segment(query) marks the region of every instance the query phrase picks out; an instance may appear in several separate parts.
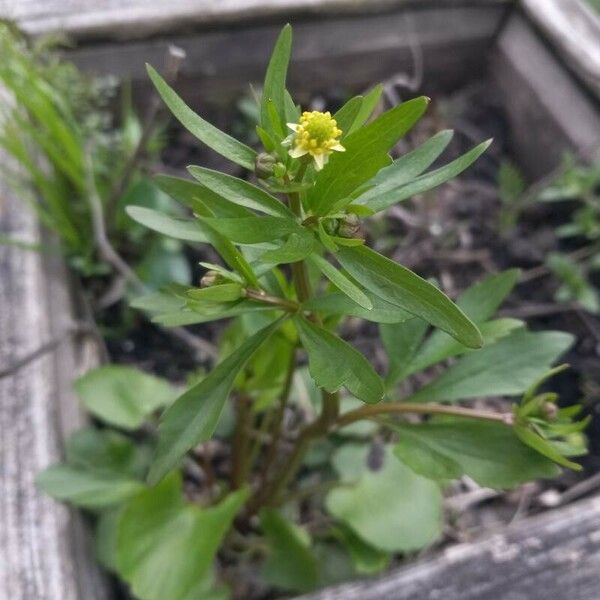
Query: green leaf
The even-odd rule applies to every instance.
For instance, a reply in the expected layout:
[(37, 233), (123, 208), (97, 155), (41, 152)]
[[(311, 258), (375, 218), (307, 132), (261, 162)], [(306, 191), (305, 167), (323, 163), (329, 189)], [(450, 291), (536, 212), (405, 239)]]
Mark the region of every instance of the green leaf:
[(342, 135), (341, 139), (343, 139), (352, 131), (350, 131), (361, 109), (363, 102), (363, 96), (355, 96), (346, 102), (333, 116), (336, 121), (338, 128), (342, 131)]
[[(277, 137), (281, 138), (279, 131), (286, 126), (285, 121), (286, 108), (285, 97), (286, 76), (291, 53), (292, 37), (292, 28), (288, 23), (282, 29), (277, 40), (266, 72), (263, 89), (261, 104), (261, 126), (271, 134), (277, 134)], [(279, 122), (273, 126), (269, 113), (269, 102), (271, 102)]]
[(421, 549), (434, 542), (442, 532), (442, 497), (438, 484), (416, 474), (393, 457), (392, 447), (386, 446), (382, 453), (383, 465), (377, 470), (369, 470), (366, 466), (368, 447), (345, 445), (334, 456), (334, 466), (347, 485), (330, 491), (326, 499), (326, 506), (329, 513), (349, 527), (365, 542), (384, 552), (407, 552)]
[(560, 465), (576, 471), (582, 471), (581, 465), (569, 460), (564, 456), (547, 441), (523, 425), (516, 425), (514, 429), (515, 433), (524, 444), (533, 449), (541, 455)]
[(180, 396), (162, 416), (159, 428), (159, 440), (155, 460), (151, 468), (148, 479), (151, 484), (155, 484), (163, 478), (169, 470), (175, 466), (185, 453), (198, 444), (209, 439), (215, 430), (227, 398), (238, 374), (257, 349), (264, 343), (281, 324), (281, 319), (258, 331), (245, 341), (231, 354), (211, 371), (207, 377)]
[(365, 292), (371, 303), (373, 308), (369, 310), (364, 308), (355, 302), (345, 294), (341, 292), (333, 292), (320, 297), (313, 298), (303, 304), (303, 309), (311, 311), (316, 311), (328, 315), (335, 315), (352, 316), (374, 322), (385, 323), (398, 323), (414, 318), (411, 314), (369, 292)]
[(312, 235), (306, 231), (302, 234), (292, 233), (280, 247), (272, 250), (265, 251), (260, 257), (261, 262), (275, 265), (296, 262), (305, 259), (312, 253), (317, 251), (318, 247), (316, 241)]
[(107, 471), (94, 471), (82, 468), (65, 465), (56, 465), (48, 468), (39, 474), (36, 479), (37, 486), (55, 499), (70, 503), (76, 506), (89, 509), (98, 509), (108, 507), (122, 502), (144, 489), (144, 485), (135, 479)]
[(235, 283), (226, 283), (224, 284), (216, 285), (205, 288), (196, 288), (188, 290), (186, 295), (193, 300), (201, 302), (217, 303), (232, 302), (241, 298), (242, 294), (242, 285)]
[(354, 302), (366, 310), (372, 310), (373, 304), (368, 296), (355, 284), (320, 255), (315, 254), (310, 256), (308, 260), (330, 281), (343, 293), (347, 296)]
[(394, 450), (395, 455), (406, 465), (422, 476), (440, 480), (455, 479), (465, 474), (482, 486), (502, 489), (515, 487), (533, 479), (555, 477), (559, 471), (551, 461), (547, 460), (521, 442), (511, 427), (497, 423), (459, 419), (448, 421), (434, 422), (415, 425), (399, 424), (393, 427), (399, 434), (399, 441)]
[(210, 597), (207, 589), (211, 583), (210, 578), (213, 559), (236, 514), (240, 510), (248, 495), (247, 489), (227, 495), (219, 504), (206, 508), (184, 502), (181, 490), (181, 477), (177, 474), (172, 474), (156, 487), (143, 492), (129, 503), (119, 520), (117, 536), (117, 568), (122, 578), (128, 582), (135, 597), (144, 600), (193, 600)]
[(294, 219), (295, 215), (279, 200), (262, 189), (236, 177), (198, 166), (189, 166), (188, 170), (192, 176), (209, 189), (226, 199), (241, 206), (273, 216)]
[(377, 403), (383, 398), (384, 392), (383, 383), (371, 365), (361, 354), (345, 341), (323, 328), (316, 325), (301, 317), (296, 317), (294, 321), (297, 327), (302, 342), (308, 354), (310, 372), (318, 386), (331, 393), (337, 391), (344, 385), (353, 395), (367, 403)]
[(312, 207), (316, 214), (323, 215), (339, 210), (351, 202), (350, 195), (358, 186), (372, 178), (380, 169), (391, 162), (388, 153), (398, 140), (409, 131), (422, 115), (427, 107), (428, 101), (424, 96), (401, 104), (381, 115), (377, 119), (345, 138), (344, 142), (345, 152), (333, 154), (327, 164), (320, 173), (313, 189), (307, 193), (308, 205)]
[(351, 276), (367, 289), (385, 300), (402, 308), (447, 332), (468, 347), (477, 348), (483, 344), (479, 330), (457, 306), (451, 302), (449, 298), (434, 286), (404, 267), (384, 257), (364, 246), (351, 248), (341, 248), (336, 255), (337, 259)]
[(207, 206), (217, 217), (228, 217), (232, 218), (253, 216), (252, 212), (246, 208), (224, 198), (207, 187), (198, 182), (176, 177), (164, 175), (157, 175), (154, 179), (157, 186), (165, 193), (174, 199), (187, 206), (195, 212), (199, 205)]
[(318, 563), (310, 548), (310, 538), (306, 531), (286, 519), (276, 511), (264, 508), (260, 516), (260, 523), (269, 548), (269, 553), (266, 560), (261, 569), (261, 577), (270, 584), (281, 589), (299, 592), (309, 592), (317, 586), (319, 574)]
[(293, 233), (302, 236), (308, 233), (296, 220), (286, 218), (266, 216), (254, 216), (242, 218), (203, 218), (202, 220), (233, 242), (239, 244), (255, 244), (277, 240), (287, 236)]
[(374, 178), (365, 184), (369, 189), (355, 200), (362, 205), (368, 205), (370, 201), (375, 200), (380, 196), (387, 193), (401, 185), (405, 184), (422, 173), (426, 169), (437, 159), (447, 146), (452, 138), (453, 134), (452, 130), (444, 130), (433, 136), (414, 150), (397, 159), (390, 165), (381, 170)]
[(485, 396), (516, 395), (525, 392), (573, 342), (573, 336), (562, 332), (530, 332), (518, 330), (494, 344), (476, 352), (469, 353), (439, 377), (419, 390), (411, 397), (411, 401), (444, 401), (449, 402), (464, 399)]
[(189, 108), (168, 84), (164, 80), (153, 67), (147, 64), (146, 68), (150, 77), (161, 97), (173, 114), (188, 131), (216, 152), (247, 169), (254, 170), (256, 152), (249, 147), (210, 124)]
[(357, 573), (367, 575), (378, 573), (386, 569), (390, 562), (391, 557), (389, 553), (377, 549), (368, 544), (351, 530), (348, 527), (336, 526), (333, 533), (347, 550), (351, 557)]
[(205, 243), (209, 242), (199, 226), (197, 221), (172, 217), (156, 210), (138, 206), (128, 206), (126, 209), (127, 214), (135, 221), (154, 231), (173, 238), (186, 241)]
[(364, 125), (364, 124), (371, 116), (379, 102), (384, 89), (383, 84), (378, 84), (363, 97), (360, 109), (355, 119), (347, 133), (348, 135), (354, 132)]
[[(462, 156), (446, 165), (428, 173), (424, 174), (410, 182), (392, 189), (389, 191), (371, 199), (364, 203), (376, 212), (383, 210), (394, 204), (416, 195), (430, 190), (452, 179), (461, 173), (474, 163), (489, 146), (492, 140), (489, 140), (477, 146)], [(362, 198), (358, 198), (355, 202), (362, 204)]]
[[(473, 351), (461, 344), (443, 332), (435, 331), (423, 345), (410, 364), (405, 365), (403, 376), (405, 377), (449, 358)], [(486, 322), (479, 326), (484, 342), (484, 347), (490, 346), (518, 329), (524, 327), (524, 323), (520, 320), (508, 318), (503, 318)], [(440, 336), (435, 335), (440, 332)]]
[(385, 381), (388, 386), (392, 385), (403, 378), (423, 340), (428, 328), (427, 322), (415, 317), (396, 324), (382, 324), (379, 329), (382, 342), (388, 358), (388, 369)]
[(167, 312), (161, 312), (152, 317), (152, 321), (167, 327), (175, 327), (179, 326), (197, 324), (235, 317), (249, 313), (274, 311), (273, 307), (265, 304), (244, 300), (234, 303), (212, 304), (189, 302), (186, 308), (175, 311)]
[(93, 370), (78, 379), (74, 385), (75, 390), (80, 399), (90, 413), (106, 423), (127, 430), (134, 430), (140, 427), (150, 415), (157, 410), (169, 405), (177, 395), (177, 390), (166, 380), (150, 375), (132, 367), (117, 365), (106, 365)]

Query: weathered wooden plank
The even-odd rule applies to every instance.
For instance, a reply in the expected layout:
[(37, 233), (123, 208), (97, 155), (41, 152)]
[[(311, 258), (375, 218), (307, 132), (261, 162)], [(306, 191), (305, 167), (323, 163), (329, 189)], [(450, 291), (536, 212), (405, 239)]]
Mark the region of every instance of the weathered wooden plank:
[(507, 529), (480, 541), (453, 546), (435, 558), (407, 566), (381, 578), (343, 585), (306, 597), (301, 600), (597, 600), (600, 595), (600, 496), (526, 520), (519, 521)]
[(521, 0), (523, 9), (532, 22), (539, 28), (566, 65), (583, 80), (600, 102), (600, 15), (584, 0), (546, 0), (542, 2), (538, 0)]
[[(72, 336), (74, 312), (62, 258), (50, 253), (41, 254), (0, 244), (0, 368), (4, 372), (0, 383), (0, 598), (14, 600), (106, 600), (111, 597), (109, 586), (95, 562), (88, 532), (80, 515), (56, 503), (35, 488), (34, 481), (36, 474), (49, 464), (59, 460), (65, 435), (83, 422), (71, 389), (72, 378), (97, 362), (97, 352), (89, 343)], [(0, 230), (2, 234), (36, 243), (42, 241), (37, 221), (23, 202), (19, 202), (0, 182)], [(59, 344), (50, 344), (53, 348), (10, 374), (10, 367), (45, 344), (61, 340)]]
[(600, 150), (600, 108), (592, 97), (584, 92), (578, 83), (560, 63), (523, 17), (517, 14), (511, 16), (500, 36), (492, 57), (491, 74), (501, 96), (501, 100), (509, 121), (512, 149), (519, 163), (531, 177), (538, 178), (550, 172), (560, 164), (566, 150), (570, 150), (584, 160), (592, 160)]
[(234, 23), (247, 23), (251, 20), (284, 20), (310, 15), (371, 14), (375, 11), (388, 10), (409, 6), (475, 6), (508, 4), (513, 0), (180, 0), (172, 2), (137, 0), (36, 0), (8, 0), (4, 7), (0, 2), (0, 17), (13, 19), (26, 31), (33, 34), (60, 32), (66, 33), (75, 39), (104, 38), (129, 40), (203, 27)]
[[(358, 19), (349, 17), (327, 20), (295, 23), (293, 60), (290, 71), (291, 87), (304, 93), (348, 87), (358, 88), (398, 73), (414, 74), (414, 52), (423, 57), (424, 92), (456, 87), (482, 74), (485, 68), (485, 58), (507, 10), (504, 6), (473, 7), (423, 8), (419, 10), (407, 10), (385, 15), (375, 14)], [(181, 47), (188, 53), (178, 83), (178, 89), (189, 99), (218, 99), (221, 103), (247, 89), (248, 81), (261, 81), (269, 54), (281, 25), (263, 24), (232, 30), (228, 30), (117, 45), (113, 43), (83, 46), (69, 54), (70, 58), (84, 70), (100, 74), (110, 74), (147, 82), (144, 66), (145, 61), (158, 66), (163, 63), (169, 42)]]

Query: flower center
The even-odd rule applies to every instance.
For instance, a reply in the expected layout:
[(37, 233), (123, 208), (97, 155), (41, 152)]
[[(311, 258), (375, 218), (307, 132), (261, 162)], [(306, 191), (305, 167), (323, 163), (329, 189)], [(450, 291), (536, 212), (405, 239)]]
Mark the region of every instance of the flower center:
[(306, 111), (302, 115), (299, 122), (296, 141), (297, 145), (310, 151), (319, 152), (325, 152), (330, 151), (331, 147), (338, 143), (337, 139), (342, 133), (337, 124), (328, 111), (324, 113), (317, 111), (310, 112)]

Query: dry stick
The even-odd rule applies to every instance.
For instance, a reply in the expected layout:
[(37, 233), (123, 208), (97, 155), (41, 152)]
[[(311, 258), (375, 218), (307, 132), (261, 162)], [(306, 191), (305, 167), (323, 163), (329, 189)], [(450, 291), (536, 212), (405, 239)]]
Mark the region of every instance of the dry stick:
[[(154, 93), (151, 98), (149, 107), (143, 123), (141, 135), (135, 148), (119, 177), (112, 188), (107, 200), (106, 205), (108, 215), (114, 215), (119, 201), (126, 190), (150, 138), (156, 127), (158, 115), (162, 104), (158, 95)], [(186, 57), (186, 51), (174, 45), (169, 45), (167, 52), (165, 78), (168, 83), (173, 84), (177, 78), (182, 64)]]
[[(108, 238), (105, 225), (103, 207), (96, 188), (90, 156), (86, 155), (88, 185), (87, 197), (90, 204), (95, 242), (101, 256), (107, 262), (141, 293), (147, 293), (149, 290), (138, 276), (114, 249)], [(166, 333), (183, 342), (198, 353), (200, 358), (207, 356), (217, 358), (217, 351), (214, 345), (192, 334), (181, 327), (173, 328), (162, 328)]]

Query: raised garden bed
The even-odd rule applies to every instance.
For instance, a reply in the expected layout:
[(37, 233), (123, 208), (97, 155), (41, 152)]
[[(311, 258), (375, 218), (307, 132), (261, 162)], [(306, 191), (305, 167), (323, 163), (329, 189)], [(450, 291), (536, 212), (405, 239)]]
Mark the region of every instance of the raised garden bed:
[[(542, 176), (556, 167), (565, 148), (591, 160), (600, 139), (597, 81), (600, 69), (565, 41), (561, 28), (539, 19), (533, 2), (525, 3), (522, 12), (508, 2), (407, 2), (378, 2), (385, 14), (373, 14), (375, 4), (320, 2), (320, 20), (314, 19), (315, 3), (294, 3), (293, 11), (280, 3), (257, 2), (246, 6), (247, 13), (236, 13), (238, 3), (221, 3), (211, 14), (205, 3), (191, 3), (178, 15), (157, 6), (156, 15), (131, 3), (124, 19), (119, 9), (98, 12), (93, 6), (73, 6), (23, 3), (14, 15), (29, 32), (40, 33), (62, 27), (81, 43), (70, 57), (82, 67), (100, 73), (131, 77), (141, 83), (143, 61), (159, 64), (169, 43), (176, 43), (189, 53), (181, 83), (191, 101), (237, 98), (246, 80), (259, 77), (280, 21), (296, 17), (297, 57), (292, 84), (311, 94), (359, 88), (376, 79), (409, 72), (409, 83), (417, 81), (415, 49), (422, 55), (423, 76), (417, 87), (434, 97), (484, 78), (498, 86), (509, 123), (510, 150), (530, 176)], [(7, 571), (2, 580), (8, 597), (109, 598), (110, 593), (92, 562), (80, 519), (33, 491), (33, 475), (58, 456), (64, 436), (78, 421), (68, 380), (99, 360), (77, 310), (61, 261), (4, 247), (0, 249), (3, 272), (2, 329), (3, 376), (0, 382), (2, 445), (2, 484), (9, 509), (1, 526), (0, 562)], [(597, 501), (588, 501), (579, 508), (560, 509), (519, 528), (519, 532), (466, 547), (414, 568), (409, 567), (378, 582), (325, 591), (319, 598), (394, 598), (417, 597), (497, 598), (536, 597), (531, 590), (536, 578), (506, 578), (501, 567), (515, 570), (524, 553), (532, 558), (545, 589), (551, 585), (561, 599), (568, 596), (555, 581), (568, 581), (569, 598), (592, 600), (599, 583), (594, 555), (599, 539), (586, 533), (595, 529), (600, 511)], [(22, 215), (17, 202), (8, 200), (2, 211), (2, 233), (21, 231), (34, 242), (41, 236), (34, 221)], [(570, 531), (568, 549), (580, 559), (581, 576), (573, 580), (557, 573), (554, 553), (566, 547), (562, 533)], [(474, 581), (469, 559), (481, 551), (491, 558), (483, 566), (496, 573), (487, 584), (485, 571), (468, 592), (449, 581), (448, 572), (456, 573), (455, 581)], [(590, 33), (590, 42), (580, 38), (588, 54), (599, 26), (582, 15), (580, 2), (567, 2), (571, 20)], [(123, 41), (143, 16), (136, 41)], [(538, 551), (549, 560), (537, 564)], [(539, 147), (555, 150), (540, 154)], [(569, 575), (568, 560), (562, 563)], [(21, 366), (24, 356), (32, 360)]]

